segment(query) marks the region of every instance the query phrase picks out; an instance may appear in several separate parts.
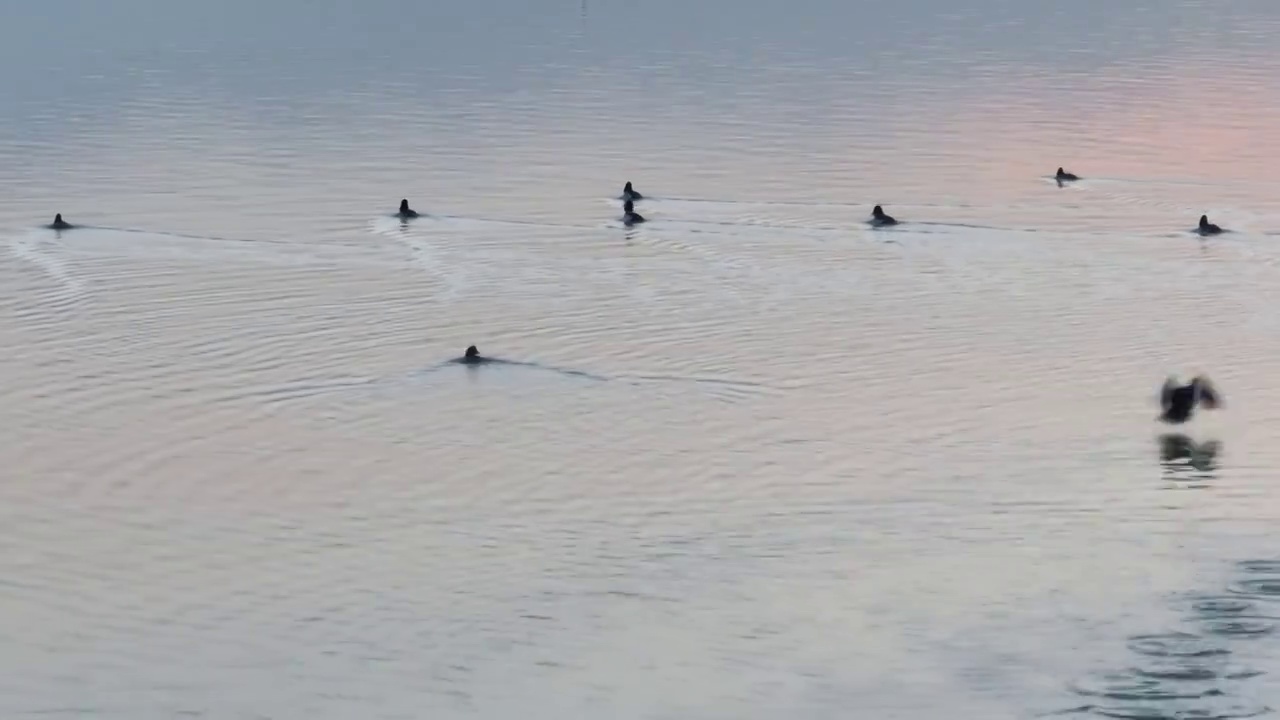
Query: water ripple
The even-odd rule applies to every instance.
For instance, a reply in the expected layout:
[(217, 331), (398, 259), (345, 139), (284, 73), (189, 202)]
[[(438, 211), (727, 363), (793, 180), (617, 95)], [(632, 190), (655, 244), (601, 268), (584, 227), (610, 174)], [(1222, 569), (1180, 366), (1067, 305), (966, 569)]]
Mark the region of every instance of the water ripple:
[[(1275, 562), (1237, 565), (1233, 589), (1173, 597), (1170, 634), (1126, 627), (1090, 674), (1079, 667), (1120, 607), (1147, 623), (1201, 563), (1273, 545), (1280, 255), (1275, 168), (1279, 12), (1269, 3), (933, 3), (740, 3), (414, 3), (118, 3), (7, 3), (0, 29), (0, 339), (0, 459), (0, 716), (409, 718), (434, 717), (719, 717), (1014, 717), (1043, 700), (1098, 716), (1204, 718), (1260, 713), (1247, 694), (1272, 690)], [(1208, 371), (1240, 402), (1197, 419), (1152, 455), (1152, 392), (1164, 373)], [(626, 229), (615, 194), (628, 178), (651, 196), (638, 207), (652, 222)], [(473, 369), (441, 363), (472, 344), (507, 361)], [(1234, 232), (1205, 240), (1186, 233), (1202, 211)], [(427, 215), (404, 224), (386, 214), (405, 195)], [(57, 211), (83, 226), (60, 235), (35, 227)], [(904, 222), (887, 231), (865, 224), (877, 202)], [(1044, 177), (1062, 163), (1086, 178), (1065, 188)], [(1229, 440), (1239, 462), (1190, 436)], [(1211, 474), (1204, 492), (1168, 492)]]
[(1128, 641), (1128, 647), (1136, 653), (1158, 657), (1203, 657), (1229, 654), (1229, 650), (1224, 647), (1213, 643), (1200, 636), (1191, 633), (1177, 632), (1135, 636)]
[(1200, 679), (1187, 676), (1172, 678), (1181, 681), (1176, 684), (1170, 684), (1166, 681), (1171, 678), (1143, 676), (1133, 673), (1106, 673), (1089, 679), (1076, 682), (1072, 687), (1073, 691), (1080, 695), (1093, 696), (1115, 700), (1137, 700), (1142, 701), (1192, 699), (1222, 696), (1222, 691), (1211, 685), (1206, 684), (1196, 687), (1195, 682)]
[(1240, 580), (1228, 586), (1227, 591), (1246, 597), (1264, 600), (1273, 600), (1280, 599), (1280, 577), (1275, 578), (1259, 578)]

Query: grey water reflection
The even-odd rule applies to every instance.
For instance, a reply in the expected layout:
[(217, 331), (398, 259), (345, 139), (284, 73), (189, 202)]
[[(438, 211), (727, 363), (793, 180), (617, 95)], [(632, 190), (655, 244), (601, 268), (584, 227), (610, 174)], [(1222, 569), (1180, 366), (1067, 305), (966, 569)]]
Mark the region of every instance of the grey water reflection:
[(1229, 580), (1224, 591), (1213, 593), (1184, 593), (1173, 600), (1173, 609), (1181, 614), (1182, 624), (1165, 632), (1131, 635), (1126, 643), (1131, 659), (1127, 668), (1096, 672), (1068, 684), (1072, 693), (1087, 699), (1088, 704), (1067, 711), (1088, 712), (1105, 717), (1150, 720), (1221, 720), (1269, 715), (1273, 709), (1256, 696), (1266, 684), (1266, 672), (1253, 665), (1250, 659), (1253, 642), (1272, 637), (1280, 623), (1280, 561), (1248, 560), (1236, 564), (1237, 579)]
[(1219, 469), (1219, 460), (1224, 444), (1216, 439), (1197, 440), (1185, 434), (1179, 433), (1166, 433), (1160, 435), (1158, 439), (1160, 462), (1164, 477), (1171, 482), (1176, 482), (1188, 487), (1205, 487), (1207, 483), (1215, 478)]

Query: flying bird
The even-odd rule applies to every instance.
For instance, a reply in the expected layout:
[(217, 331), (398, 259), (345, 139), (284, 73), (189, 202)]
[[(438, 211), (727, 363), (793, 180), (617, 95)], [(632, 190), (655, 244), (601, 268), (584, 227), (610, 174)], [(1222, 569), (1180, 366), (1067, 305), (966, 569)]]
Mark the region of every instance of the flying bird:
[(1176, 379), (1170, 375), (1162, 387), (1160, 397), (1162, 412), (1158, 419), (1164, 422), (1175, 424), (1186, 422), (1191, 418), (1197, 405), (1202, 405), (1207, 409), (1219, 409), (1222, 405), (1222, 398), (1206, 376), (1195, 376), (1188, 385), (1179, 385)]

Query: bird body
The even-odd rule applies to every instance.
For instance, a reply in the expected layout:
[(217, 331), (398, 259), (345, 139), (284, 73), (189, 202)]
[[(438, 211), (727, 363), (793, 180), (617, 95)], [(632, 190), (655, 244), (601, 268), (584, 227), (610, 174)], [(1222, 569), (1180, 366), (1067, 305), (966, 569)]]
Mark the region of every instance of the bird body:
[(1215, 235), (1223, 232), (1222, 228), (1216, 224), (1209, 222), (1207, 215), (1202, 215), (1198, 224), (1198, 232), (1202, 235)]
[(876, 226), (886, 226), (895, 225), (899, 222), (896, 219), (884, 212), (880, 205), (876, 205), (873, 209), (872, 216), (873, 214), (872, 224)]
[(407, 199), (402, 199), (396, 216), (402, 219), (410, 219), (419, 217), (419, 213), (411, 209), (408, 203)]
[(1172, 376), (1167, 379), (1162, 387), (1160, 399), (1162, 411), (1159, 419), (1164, 422), (1176, 424), (1190, 420), (1197, 406), (1201, 405), (1207, 409), (1219, 409), (1222, 404), (1221, 396), (1205, 376), (1197, 376), (1185, 385), (1179, 385), (1176, 379)]
[(624, 210), (623, 221), (625, 225), (630, 226), (635, 224), (642, 223), (646, 221), (644, 217), (634, 211), (634, 206), (631, 200), (624, 201)]

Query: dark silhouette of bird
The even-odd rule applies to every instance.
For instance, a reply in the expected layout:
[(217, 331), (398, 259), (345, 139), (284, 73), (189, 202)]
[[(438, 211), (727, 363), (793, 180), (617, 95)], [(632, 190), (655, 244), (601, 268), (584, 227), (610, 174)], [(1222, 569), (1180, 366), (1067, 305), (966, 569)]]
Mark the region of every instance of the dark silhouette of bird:
[(873, 209), (872, 214), (872, 224), (876, 226), (886, 226), (895, 225), (899, 222), (895, 218), (885, 213), (880, 205), (876, 205)]
[(1065, 172), (1063, 168), (1059, 167), (1056, 173), (1055, 178), (1059, 183), (1079, 180), (1079, 176), (1073, 173)]
[(1198, 404), (1207, 409), (1219, 409), (1222, 405), (1222, 398), (1206, 376), (1195, 376), (1188, 385), (1179, 385), (1174, 377), (1169, 376), (1162, 387), (1160, 399), (1162, 412), (1158, 419), (1164, 422), (1175, 424), (1186, 422), (1191, 418)]
[(622, 192), (622, 199), (625, 201), (637, 201), (643, 199), (643, 195), (637, 191), (634, 190), (630, 181), (627, 181)]
[(625, 225), (630, 226), (636, 224), (646, 222), (645, 218), (634, 211), (634, 206), (632, 200), (626, 200), (623, 207), (624, 211), (623, 221)]
[(419, 213), (410, 208), (407, 199), (402, 199), (397, 213), (397, 217), (404, 219), (416, 218), (419, 217)]
[(1222, 233), (1223, 231), (1221, 227), (1208, 221), (1207, 215), (1202, 215), (1199, 220), (1198, 231), (1201, 235), (1214, 235)]

